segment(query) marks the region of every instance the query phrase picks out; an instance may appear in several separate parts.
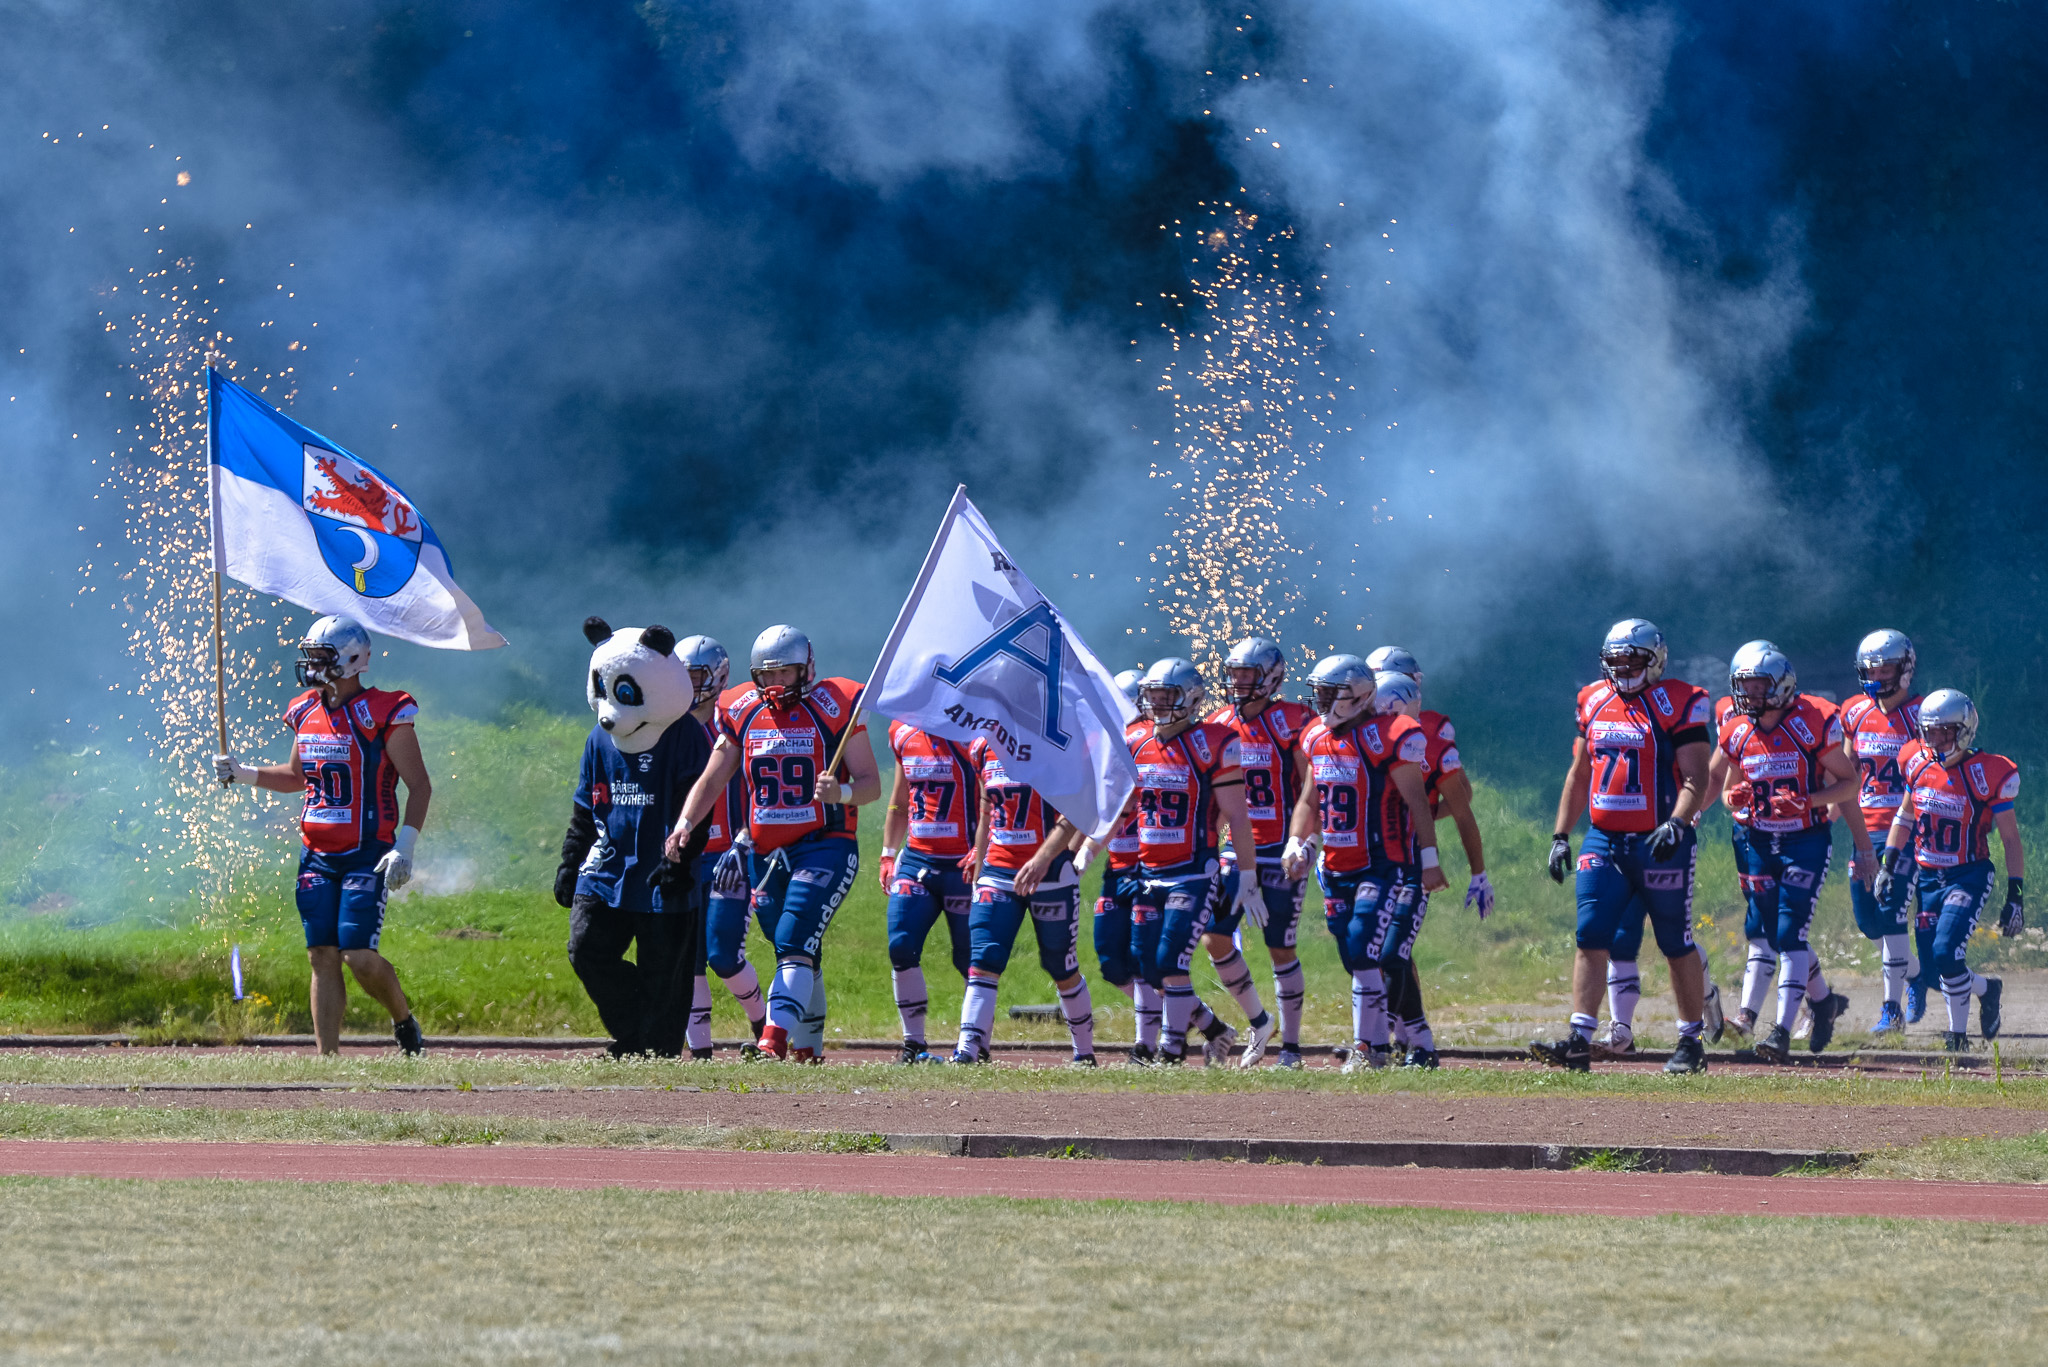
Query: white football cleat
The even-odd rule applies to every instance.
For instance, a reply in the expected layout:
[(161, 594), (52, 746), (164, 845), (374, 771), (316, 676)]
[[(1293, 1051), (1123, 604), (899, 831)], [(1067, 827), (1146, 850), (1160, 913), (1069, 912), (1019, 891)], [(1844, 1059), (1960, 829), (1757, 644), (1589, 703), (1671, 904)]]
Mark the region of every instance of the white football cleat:
[(1725, 1030), (1726, 1022), (1721, 1000), (1721, 993), (1717, 984), (1709, 982), (1705, 991), (1702, 1014), (1704, 1034), (1709, 1042), (1719, 1042)]
[(1637, 1051), (1631, 1027), (1619, 1022), (1609, 1021), (1595, 1037), (1591, 1044), (1591, 1051), (1594, 1057), (1617, 1059), (1629, 1057)]
[(1792, 1039), (1807, 1039), (1811, 1037), (1815, 1025), (1810, 1002), (1802, 1000), (1791, 1034)]
[(1205, 1067), (1220, 1067), (1227, 1066), (1236, 1047), (1238, 1035), (1235, 1027), (1226, 1026), (1214, 1036), (1207, 1039), (1203, 1047)]
[(1251, 1026), (1251, 1035), (1238, 1059), (1240, 1068), (1248, 1069), (1256, 1067), (1265, 1055), (1267, 1047), (1277, 1030), (1277, 1022), (1270, 1011), (1263, 1025)]

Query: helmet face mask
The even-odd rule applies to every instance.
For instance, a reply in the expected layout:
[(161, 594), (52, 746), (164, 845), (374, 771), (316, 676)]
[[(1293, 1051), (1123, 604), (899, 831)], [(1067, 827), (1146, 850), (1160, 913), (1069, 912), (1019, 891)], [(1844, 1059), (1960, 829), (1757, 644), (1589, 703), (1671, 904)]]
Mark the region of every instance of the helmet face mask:
[(1141, 715), (1159, 728), (1191, 721), (1206, 698), (1206, 690), (1199, 673), (1189, 661), (1175, 657), (1167, 657), (1154, 663), (1139, 682), (1137, 704)]
[(1788, 658), (1769, 641), (1758, 640), (1747, 643), (1736, 652), (1731, 662), (1729, 679), (1730, 691), (1737, 709), (1754, 720), (1772, 711), (1788, 708), (1797, 700), (1797, 676)]
[(1667, 660), (1667, 649), (1661, 631), (1645, 619), (1626, 619), (1609, 628), (1601, 648), (1600, 657), (1604, 675), (1619, 693), (1633, 696), (1661, 679)]
[(1328, 656), (1317, 664), (1310, 677), (1311, 689), (1316, 711), (1323, 723), (1333, 731), (1341, 731), (1372, 712), (1375, 694), (1375, 678), (1363, 659), (1348, 654)]
[(1954, 764), (1973, 749), (1980, 719), (1973, 702), (1959, 690), (1941, 689), (1928, 695), (1921, 705), (1919, 732), (1922, 743), (1945, 765)]
[(298, 644), (298, 654), (294, 669), (295, 677), (301, 686), (329, 689), (340, 680), (357, 676), (366, 669), (371, 657), (371, 643), (367, 632), (361, 625), (346, 617), (330, 614), (315, 621)]
[(730, 659), (723, 646), (708, 636), (696, 635), (677, 643), (675, 655), (685, 666), (693, 688), (693, 708), (720, 696), (729, 685)]
[[(781, 709), (793, 706), (805, 696), (815, 681), (815, 668), (812, 647), (807, 635), (793, 626), (776, 625), (762, 632), (753, 644), (750, 660), (750, 678), (772, 706)], [(763, 681), (768, 673), (790, 668), (798, 672), (791, 678), (770, 683)]]
[(1856, 657), (1858, 679), (1863, 692), (1875, 701), (1904, 694), (1910, 690), (1918, 655), (1909, 638), (1895, 630), (1884, 629), (1870, 633), (1859, 645)]

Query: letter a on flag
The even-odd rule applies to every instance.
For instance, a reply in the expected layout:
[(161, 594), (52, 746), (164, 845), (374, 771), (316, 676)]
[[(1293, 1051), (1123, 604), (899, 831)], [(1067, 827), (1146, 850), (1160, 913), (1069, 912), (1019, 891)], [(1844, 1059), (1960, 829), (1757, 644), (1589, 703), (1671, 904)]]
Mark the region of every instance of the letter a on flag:
[(1104, 840), (1138, 776), (1123, 735), (1135, 712), (1099, 659), (1005, 551), (960, 487), (862, 695), (863, 707), (930, 732), (963, 741), (986, 739), (1011, 779), (1028, 783), (1081, 830)]
[(250, 587), (319, 613), (348, 615), (375, 631), (427, 646), (472, 651), (506, 645), (455, 581), (443, 546), (409, 497), (381, 473), (328, 438), (304, 427), (209, 367), (207, 372), (213, 568)]

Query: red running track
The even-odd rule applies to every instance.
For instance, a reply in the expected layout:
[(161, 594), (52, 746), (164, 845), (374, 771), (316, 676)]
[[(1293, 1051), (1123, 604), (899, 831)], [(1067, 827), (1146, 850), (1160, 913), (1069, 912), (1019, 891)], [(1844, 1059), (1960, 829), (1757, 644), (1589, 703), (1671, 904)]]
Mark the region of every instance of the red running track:
[(1351, 1204), (1425, 1207), (1482, 1212), (1619, 1216), (1690, 1215), (1872, 1216), (2031, 1224), (2048, 1223), (2048, 1186), (1785, 1177), (1262, 1165), (1204, 1162), (953, 1158), (924, 1155), (761, 1154), (728, 1151), (527, 1147), (432, 1147), (245, 1143), (0, 1140), (0, 1174), (16, 1176), (454, 1184), (729, 1192), (820, 1192), (899, 1196), (996, 1196), (1065, 1199), (1131, 1199), (1243, 1204)]

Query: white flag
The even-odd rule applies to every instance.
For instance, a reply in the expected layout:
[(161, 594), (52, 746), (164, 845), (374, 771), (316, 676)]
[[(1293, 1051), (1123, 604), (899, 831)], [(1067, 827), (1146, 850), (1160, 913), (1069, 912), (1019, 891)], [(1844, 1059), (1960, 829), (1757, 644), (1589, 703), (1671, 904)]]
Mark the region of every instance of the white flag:
[(317, 613), (349, 615), (369, 629), (423, 645), (464, 650), (492, 649), (507, 644), (458, 585), (439, 538), (408, 496), (381, 473), (324, 436), (300, 425), (209, 367), (207, 371), (213, 570)]
[(865, 709), (962, 742), (985, 737), (999, 756), (1010, 778), (1029, 784), (1082, 831), (1105, 840), (1138, 776), (1123, 735), (1136, 713), (1096, 655), (1010, 558), (961, 486), (956, 492), (934, 543), (861, 697)]

